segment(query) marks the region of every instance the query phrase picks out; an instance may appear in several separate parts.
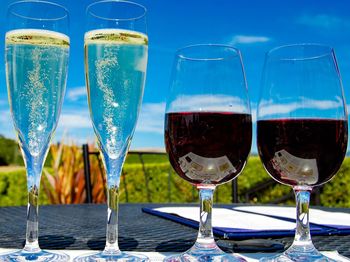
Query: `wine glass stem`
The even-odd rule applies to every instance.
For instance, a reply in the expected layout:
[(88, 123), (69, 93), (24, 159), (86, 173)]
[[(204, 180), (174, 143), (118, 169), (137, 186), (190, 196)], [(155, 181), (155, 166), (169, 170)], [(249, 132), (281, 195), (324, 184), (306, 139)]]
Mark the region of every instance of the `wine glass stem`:
[(119, 158), (115, 159), (110, 158), (106, 152), (102, 150), (102, 154), (106, 171), (107, 177), (107, 203), (108, 207), (107, 214), (107, 222), (106, 239), (106, 243), (104, 251), (103, 251), (106, 255), (117, 254), (121, 253), (118, 244), (118, 222), (119, 200), (119, 193), (120, 175), (122, 171), (122, 168), (126, 153), (122, 152)]
[(25, 248), (24, 246), (24, 251), (33, 253), (41, 251), (40, 250), (38, 239), (38, 201), (40, 182), (43, 161), (41, 159), (30, 156), (26, 156), (27, 182), (28, 195), (27, 216), (26, 239)]
[(312, 243), (310, 232), (309, 221), (309, 212), (310, 196), (312, 188), (308, 187), (295, 187), (294, 190), (296, 198), (296, 232), (294, 240), (293, 245), (304, 246), (313, 246)]
[(197, 188), (199, 189), (200, 204), (200, 219), (198, 236), (196, 242), (196, 244), (205, 248), (210, 246), (215, 245), (214, 236), (213, 238), (212, 221), (212, 215), (213, 199), (213, 195), (215, 188), (215, 186), (201, 186)]
[(108, 204), (107, 223), (106, 242), (106, 245), (104, 251), (104, 252), (109, 253), (116, 253), (120, 252), (118, 244), (118, 219), (119, 197), (119, 187), (117, 186), (109, 186), (108, 189), (107, 200)]

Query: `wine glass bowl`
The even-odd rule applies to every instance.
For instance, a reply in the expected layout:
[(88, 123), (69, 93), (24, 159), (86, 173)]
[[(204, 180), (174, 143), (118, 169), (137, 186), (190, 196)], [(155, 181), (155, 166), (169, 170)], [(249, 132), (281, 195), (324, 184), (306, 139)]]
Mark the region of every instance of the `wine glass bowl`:
[(280, 183), (292, 186), (296, 196), (297, 207), (295, 239), (291, 247), (282, 254), (271, 258), (265, 258), (261, 261), (284, 261), (288, 259), (294, 261), (333, 261), (316, 250), (311, 241), (309, 222), (309, 206), (310, 194), (313, 188), (325, 183), (335, 176), (341, 165), (346, 153), (348, 137), (347, 114), (341, 79), (334, 51), (331, 47), (318, 44), (295, 44), (276, 48), (267, 53), (263, 73), (260, 98), (258, 105), (257, 120), (257, 141), (259, 155), (265, 168), (271, 177)]
[(68, 261), (69, 257), (62, 253), (44, 251), (40, 249), (38, 241), (38, 200), (43, 164), (46, 158), (52, 137), (58, 122), (66, 86), (70, 40), (67, 34), (69, 21), (68, 12), (65, 8), (57, 4), (44, 1), (20, 1), (9, 5), (7, 13), (7, 31), (5, 39), (5, 45), (6, 75), (8, 95), (12, 118), (26, 167), (27, 177), (28, 202), (27, 215), (26, 243), (23, 250), (13, 253), (0, 255), (0, 261)]
[(250, 147), (251, 133), (250, 129), (251, 123), (251, 116), (248, 114), (242, 114), (227, 112), (201, 112), (185, 112), (167, 113), (166, 118), (166, 144), (170, 162), (180, 177), (195, 185), (219, 185), (235, 178), (242, 170), (246, 162), (247, 156), (250, 151)]
[[(323, 184), (330, 180), (336, 174), (342, 163), (346, 150), (347, 145), (342, 138), (340, 142), (338, 138), (347, 136), (347, 120), (323, 119), (275, 119), (273, 120), (262, 120), (258, 122), (259, 136), (259, 142), (263, 139), (266, 141), (260, 143), (259, 150), (262, 161), (265, 163), (265, 167), (269, 174), (278, 182), (292, 186), (306, 186), (311, 187)], [(283, 141), (276, 141), (275, 137), (280, 137), (283, 136)]]
[(181, 254), (168, 257), (164, 261), (243, 261), (241, 257), (225, 253), (219, 249), (214, 240), (212, 231), (211, 218), (214, 191), (216, 186), (229, 181), (239, 175), (245, 164), (250, 151), (252, 135), (252, 127), (249, 101), (246, 82), (240, 52), (231, 46), (207, 44), (184, 47), (176, 53), (166, 106), (165, 125), (165, 139), (166, 149), (171, 164), (179, 176), (196, 186), (199, 191), (200, 201), (200, 221), (198, 237), (193, 247), (189, 250)]

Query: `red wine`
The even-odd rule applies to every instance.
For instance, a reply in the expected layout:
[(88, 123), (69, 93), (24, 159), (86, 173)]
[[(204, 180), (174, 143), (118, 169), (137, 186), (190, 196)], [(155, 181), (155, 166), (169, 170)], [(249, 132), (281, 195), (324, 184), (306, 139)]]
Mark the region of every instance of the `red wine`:
[(229, 181), (238, 175), (244, 167), (251, 148), (252, 130), (251, 115), (228, 112), (181, 112), (179, 113), (170, 113), (166, 114), (165, 123), (165, 143), (170, 162), (178, 174), (184, 179), (194, 184), (220, 184)]
[(290, 185), (300, 185), (311, 186), (323, 184), (332, 178), (336, 173), (340, 167), (345, 156), (346, 152), (348, 136), (347, 133), (347, 121), (343, 120), (329, 119), (280, 119), (278, 120), (261, 120), (257, 122), (257, 139), (259, 155), (268, 173), (279, 182)]

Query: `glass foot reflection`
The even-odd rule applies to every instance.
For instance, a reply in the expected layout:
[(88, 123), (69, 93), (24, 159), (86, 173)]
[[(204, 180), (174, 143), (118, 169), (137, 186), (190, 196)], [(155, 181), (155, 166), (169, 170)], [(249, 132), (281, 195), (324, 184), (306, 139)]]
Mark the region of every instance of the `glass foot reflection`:
[(99, 252), (97, 253), (91, 254), (83, 256), (78, 257), (73, 260), (75, 262), (94, 262), (113, 261), (134, 262), (148, 262), (149, 258), (145, 256), (139, 255), (132, 255), (124, 252), (112, 253), (103, 252)]
[(197, 261), (204, 262), (211, 262), (209, 261), (217, 262), (221, 261), (234, 262), (243, 262), (247, 261), (243, 258), (239, 256), (232, 254), (226, 253), (220, 249), (217, 245), (210, 246), (205, 248), (200, 246), (196, 243), (192, 248), (185, 252), (181, 254), (174, 255), (167, 257), (162, 261), (167, 262), (193, 262)]
[(50, 252), (43, 250), (39, 250), (41, 251), (33, 253), (31, 252), (27, 252), (22, 250), (20, 251), (10, 253), (0, 254), (0, 261), (3, 262), (14, 262), (35, 261), (46, 262), (50, 261), (61, 262), (66, 262), (70, 261), (69, 256), (63, 253), (59, 252)]
[(289, 261), (304, 262), (312, 262), (310, 261), (319, 262), (336, 262), (337, 260), (332, 259), (320, 253), (314, 246), (309, 246), (309, 247), (293, 245), (283, 253), (275, 256), (270, 257), (266, 257), (259, 260), (261, 262), (285, 262)]

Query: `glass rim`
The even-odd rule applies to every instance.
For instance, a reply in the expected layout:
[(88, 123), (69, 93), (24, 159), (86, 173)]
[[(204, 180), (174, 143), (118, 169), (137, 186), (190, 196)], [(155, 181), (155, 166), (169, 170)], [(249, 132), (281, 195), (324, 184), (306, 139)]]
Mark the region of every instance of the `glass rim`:
[[(269, 59), (285, 61), (297, 61), (312, 60), (317, 59), (331, 55), (334, 53), (334, 49), (330, 46), (325, 44), (317, 43), (296, 43), (294, 44), (289, 44), (278, 46), (266, 52), (266, 57), (270, 58)], [(314, 47), (323, 48), (324, 50), (323, 52), (319, 52), (319, 54), (317, 55), (307, 55), (299, 57), (283, 56), (285, 57), (276, 54), (276, 52), (289, 48), (293, 48), (294, 47)]]
[[(194, 61), (219, 61), (224, 60), (229, 58), (240, 57), (241, 57), (241, 53), (239, 49), (233, 46), (229, 45), (221, 44), (209, 43), (205, 44), (198, 44), (188, 45), (181, 48), (177, 49), (176, 53), (176, 57), (178, 57), (185, 60)], [(213, 58), (202, 56), (204, 57), (192, 57), (183, 53), (183, 51), (189, 50), (193, 48), (197, 48), (198, 47), (216, 47), (230, 49), (232, 52), (233, 50), (232, 54), (225, 56), (221, 56), (213, 57)]]
[[(90, 15), (99, 19), (105, 20), (108, 21), (133, 21), (141, 19), (146, 16), (147, 11), (146, 7), (141, 4), (130, 1), (122, 0), (101, 0), (103, 1), (99, 1), (89, 4), (86, 9), (86, 14), (90, 14)], [(141, 15), (133, 17), (127, 18), (110, 18), (103, 16), (98, 15), (93, 12), (90, 10), (92, 7), (104, 3), (122, 3), (129, 4), (133, 6), (141, 8), (143, 11), (143, 13)]]
[[(69, 13), (66, 7), (57, 3), (43, 0), (22, 0), (14, 2), (10, 4), (9, 4), (7, 9), (9, 13), (16, 16), (21, 18), (39, 21), (54, 21), (61, 20), (67, 18)], [(36, 3), (45, 4), (60, 8), (64, 11), (64, 15), (53, 18), (40, 18), (23, 15), (19, 13), (14, 11), (13, 8), (17, 5), (22, 4), (24, 3)]]

